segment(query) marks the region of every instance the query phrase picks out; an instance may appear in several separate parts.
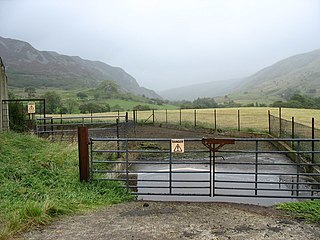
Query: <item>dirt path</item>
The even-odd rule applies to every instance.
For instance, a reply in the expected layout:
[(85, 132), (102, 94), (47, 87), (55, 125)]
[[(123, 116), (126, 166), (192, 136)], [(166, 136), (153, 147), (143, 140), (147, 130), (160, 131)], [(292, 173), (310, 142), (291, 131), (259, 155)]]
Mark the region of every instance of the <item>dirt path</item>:
[(133, 240), (168, 239), (217, 239), (221, 240), (228, 239), (287, 239), (297, 239), (301, 240), (314, 239), (320, 239), (320, 226), (297, 221), (285, 216), (284, 213), (273, 208), (241, 204), (219, 203), (142, 202), (141, 202), (138, 201), (115, 205), (105, 209), (88, 213), (82, 215), (72, 216), (64, 218), (43, 229), (34, 230), (16, 239), (33, 240), (56, 239), (64, 239), (68, 240), (79, 239), (129, 239)]
[[(158, 239), (203, 239), (207, 240), (214, 239), (222, 240), (229, 239), (242, 240), (253, 239), (257, 240), (262, 239), (283, 239), (312, 240), (320, 239), (320, 225), (309, 224), (289, 218), (284, 212), (279, 211), (272, 207), (266, 207), (242, 204), (222, 203), (150, 202), (143, 202), (135, 201), (116, 205), (100, 210), (73, 216), (65, 217), (42, 229), (34, 230), (15, 239), (23, 240), (51, 240), (64, 239), (68, 240), (109, 239), (147, 240)], [(137, 131), (137, 137), (146, 137), (185, 138), (189, 137), (216, 136), (209, 133), (201, 131), (191, 131), (187, 129), (169, 129), (157, 127), (150, 127), (138, 126)], [(234, 136), (228, 132), (225, 136)]]

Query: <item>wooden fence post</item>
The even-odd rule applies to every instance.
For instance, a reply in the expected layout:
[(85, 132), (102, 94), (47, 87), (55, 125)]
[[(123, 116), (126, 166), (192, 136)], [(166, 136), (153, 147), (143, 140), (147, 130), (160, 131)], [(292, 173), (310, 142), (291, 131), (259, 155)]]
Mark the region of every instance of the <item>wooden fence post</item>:
[(237, 116), (238, 114), (238, 131), (240, 131), (240, 109), (238, 109), (237, 114), (238, 112)]
[(82, 127), (78, 127), (78, 142), (79, 162), (79, 167), (80, 177), (80, 181), (88, 181), (90, 177), (89, 170), (89, 159), (88, 140), (88, 128), (86, 127), (80, 126)]
[(218, 110), (214, 109), (214, 126), (215, 132), (217, 129), (217, 111)]
[(311, 133), (312, 141), (312, 163), (315, 163), (314, 158), (315, 144), (314, 140), (315, 136), (315, 125), (314, 116), (312, 119), (312, 135)]
[(166, 108), (165, 113), (165, 121), (167, 125), (168, 123), (168, 110)]
[(133, 122), (136, 123), (136, 119), (135, 110), (133, 110)]
[(268, 132), (271, 136), (271, 117), (270, 110), (268, 110)]
[(281, 139), (282, 133), (282, 111), (280, 110), (282, 110), (280, 106), (279, 108), (279, 136)]
[(197, 112), (195, 108), (194, 113), (194, 127), (198, 126), (197, 125)]
[[(291, 138), (294, 139), (295, 137), (295, 121), (293, 116), (292, 115), (291, 130)], [(292, 141), (291, 146), (292, 149), (294, 149), (294, 141)]]

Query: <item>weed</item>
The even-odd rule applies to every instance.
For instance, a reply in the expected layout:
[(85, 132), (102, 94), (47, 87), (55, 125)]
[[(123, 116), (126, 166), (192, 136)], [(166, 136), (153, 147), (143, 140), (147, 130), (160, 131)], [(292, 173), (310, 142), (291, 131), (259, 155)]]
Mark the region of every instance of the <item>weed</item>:
[(25, 230), (31, 227), (46, 224), (52, 221), (53, 218), (60, 215), (73, 213), (121, 202), (132, 198), (123, 188), (119, 188), (116, 182), (99, 182), (83, 183), (79, 182), (78, 171), (77, 148), (76, 144), (58, 143), (51, 143), (45, 140), (33, 136), (9, 132), (9, 133), (0, 133), (0, 239), (7, 239), (9, 236)]

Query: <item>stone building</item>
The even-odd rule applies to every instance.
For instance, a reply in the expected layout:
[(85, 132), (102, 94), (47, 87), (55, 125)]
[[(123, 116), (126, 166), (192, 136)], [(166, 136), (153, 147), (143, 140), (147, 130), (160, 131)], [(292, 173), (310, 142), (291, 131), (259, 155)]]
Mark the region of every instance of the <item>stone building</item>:
[(8, 98), (8, 88), (7, 77), (5, 73), (5, 67), (1, 58), (0, 56), (0, 131), (7, 130), (9, 130), (9, 122), (8, 107), (8, 103), (5, 103), (3, 104), (2, 100), (7, 100)]

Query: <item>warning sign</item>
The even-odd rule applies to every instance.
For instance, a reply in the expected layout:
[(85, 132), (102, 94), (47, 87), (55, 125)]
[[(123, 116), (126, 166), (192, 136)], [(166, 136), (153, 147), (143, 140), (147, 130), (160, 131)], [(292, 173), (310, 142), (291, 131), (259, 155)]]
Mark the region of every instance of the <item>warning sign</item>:
[(36, 111), (35, 102), (29, 102), (28, 105), (28, 114), (34, 114)]
[(171, 152), (174, 153), (184, 153), (184, 139), (171, 139)]

